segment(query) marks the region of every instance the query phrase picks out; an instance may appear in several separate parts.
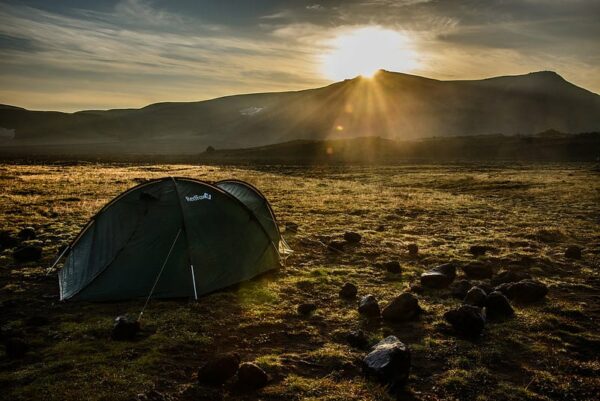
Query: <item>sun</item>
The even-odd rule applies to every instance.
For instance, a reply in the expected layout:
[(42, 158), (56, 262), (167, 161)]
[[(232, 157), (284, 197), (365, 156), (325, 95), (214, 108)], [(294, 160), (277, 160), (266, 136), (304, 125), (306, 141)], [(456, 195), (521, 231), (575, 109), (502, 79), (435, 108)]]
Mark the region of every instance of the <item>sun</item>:
[(371, 77), (380, 69), (395, 71), (409, 72), (418, 66), (413, 40), (407, 35), (401, 32), (383, 28), (378, 26), (369, 26), (342, 32), (328, 43), (330, 51), (322, 56), (322, 70), (327, 79), (341, 80), (358, 76)]

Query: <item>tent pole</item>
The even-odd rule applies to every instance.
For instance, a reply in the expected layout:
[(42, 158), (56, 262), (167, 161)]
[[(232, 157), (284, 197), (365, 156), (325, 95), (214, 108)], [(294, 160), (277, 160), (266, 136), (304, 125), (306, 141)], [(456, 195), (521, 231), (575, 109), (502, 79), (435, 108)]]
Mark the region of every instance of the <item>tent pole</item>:
[(190, 265), (191, 272), (193, 285), (194, 289), (194, 293), (195, 299), (196, 301), (198, 298), (196, 286), (195, 276), (194, 272), (194, 268), (193, 265)]

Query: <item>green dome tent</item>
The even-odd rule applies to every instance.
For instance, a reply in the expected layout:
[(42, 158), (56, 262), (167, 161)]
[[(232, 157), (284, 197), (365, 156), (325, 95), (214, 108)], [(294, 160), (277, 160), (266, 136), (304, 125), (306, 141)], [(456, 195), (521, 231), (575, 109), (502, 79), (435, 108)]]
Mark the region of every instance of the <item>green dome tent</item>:
[(183, 297), (197, 297), (251, 278), (279, 266), (280, 256), (289, 250), (281, 236), (273, 213), (267, 200), (256, 188), (242, 181), (228, 180), (212, 184), (188, 178), (163, 178), (143, 183), (122, 193), (102, 208), (90, 221), (61, 256), (67, 254), (64, 266), (59, 272), (60, 300), (70, 299), (102, 301), (149, 297), (160, 298)]

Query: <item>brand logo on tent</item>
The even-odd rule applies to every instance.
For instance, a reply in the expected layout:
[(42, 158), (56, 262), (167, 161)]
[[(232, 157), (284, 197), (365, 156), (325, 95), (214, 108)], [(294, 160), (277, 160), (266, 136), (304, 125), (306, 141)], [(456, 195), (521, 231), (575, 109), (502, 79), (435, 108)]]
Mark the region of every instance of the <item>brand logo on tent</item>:
[(194, 202), (202, 200), (211, 200), (212, 196), (211, 194), (205, 193), (201, 195), (186, 196), (185, 198), (187, 202)]

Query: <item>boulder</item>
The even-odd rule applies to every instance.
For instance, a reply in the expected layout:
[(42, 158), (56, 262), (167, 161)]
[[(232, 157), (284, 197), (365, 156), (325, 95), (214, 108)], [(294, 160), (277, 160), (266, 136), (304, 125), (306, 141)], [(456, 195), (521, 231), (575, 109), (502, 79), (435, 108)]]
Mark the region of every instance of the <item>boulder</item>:
[(470, 281), (466, 280), (460, 280), (456, 282), (455, 282), (450, 286), (450, 290), (451, 294), (454, 298), (457, 298), (463, 300), (466, 296), (468, 292), (473, 286), (473, 285)]
[(130, 317), (126, 315), (121, 315), (116, 318), (111, 335), (111, 339), (118, 341), (130, 341), (134, 339), (141, 329), (139, 321)]
[(578, 246), (574, 245), (571, 245), (566, 248), (564, 255), (566, 258), (575, 259), (581, 259), (582, 255), (582, 248)]
[(295, 233), (297, 233), (298, 229), (298, 224), (293, 222), (286, 222), (284, 226), (286, 232)]
[(483, 280), (475, 280), (473, 281), (472, 282), (473, 286), (479, 287), (481, 289), (487, 294), (488, 294), (494, 291), (494, 287), (489, 283), (489, 280), (481, 281)]
[(355, 331), (351, 331), (347, 334), (345, 338), (349, 345), (356, 348), (365, 348), (368, 344), (368, 340), (365, 334), (362, 330), (353, 330)]
[(298, 314), (304, 316), (308, 315), (314, 312), (317, 308), (316, 304), (312, 303), (303, 303), (299, 305), (298, 304), (297, 310)]
[(407, 250), (410, 256), (414, 256), (413, 257), (418, 255), (419, 249), (417, 244), (412, 243), (407, 245)]
[(455, 278), (456, 274), (456, 269), (453, 264), (447, 263), (449, 264), (444, 264), (429, 270), (421, 274), (421, 283), (423, 287), (435, 288), (437, 289), (441, 288), (445, 288), (449, 286)]
[(485, 326), (485, 316), (480, 308), (470, 305), (463, 305), (458, 308), (448, 311), (444, 315), (444, 319), (451, 324), (455, 331), (460, 334), (470, 338), (475, 338), (480, 336)]
[(339, 296), (342, 298), (349, 299), (355, 298), (357, 294), (358, 289), (357, 288), (354, 284), (347, 282), (342, 287), (339, 292)]
[(401, 272), (401, 268), (399, 262), (397, 261), (390, 261), (382, 263), (382, 267), (388, 272), (391, 273), (396, 274)]
[(0, 230), (0, 251), (4, 249), (7, 249), (16, 247), (19, 243), (19, 239), (12, 235), (12, 233), (8, 231), (2, 230)]
[(241, 387), (249, 389), (256, 389), (264, 387), (268, 382), (269, 378), (265, 371), (255, 364), (246, 362), (239, 365), (238, 376), (238, 383)]
[(11, 337), (6, 340), (4, 345), (5, 345), (6, 356), (10, 359), (18, 359), (24, 357), (29, 350), (29, 346), (23, 339), (15, 337)]
[(38, 246), (29, 245), (25, 245), (17, 249), (13, 252), (13, 256), (16, 261), (21, 263), (33, 261), (36, 261), (40, 259), (42, 255), (42, 248)]
[(487, 296), (485, 291), (478, 287), (472, 287), (468, 292), (465, 297), (463, 302), (468, 305), (476, 306), (481, 307), (485, 306)]
[(361, 241), (362, 237), (359, 233), (353, 232), (345, 232), (344, 235), (344, 240), (349, 243), (353, 244), (357, 244)]
[(201, 383), (211, 385), (220, 385), (234, 376), (237, 372), (239, 367), (240, 361), (239, 355), (234, 353), (226, 354), (215, 357), (204, 364), (198, 371), (198, 381)]
[(501, 284), (508, 283), (517, 282), (526, 279), (530, 279), (531, 277), (530, 275), (524, 272), (515, 271), (511, 270), (501, 270), (496, 276), (491, 279), (491, 283), (493, 286), (497, 286)]
[(467, 277), (473, 279), (487, 279), (492, 277), (493, 273), (492, 267), (490, 265), (482, 263), (473, 262), (463, 266), (462, 269)]
[(346, 242), (337, 240), (331, 240), (327, 245), (327, 249), (331, 251), (339, 253), (343, 253)]
[(527, 279), (514, 283), (499, 285), (496, 289), (503, 293), (510, 299), (519, 303), (531, 303), (536, 302), (544, 298), (548, 294), (548, 289), (546, 285), (538, 281)]
[(373, 295), (369, 294), (361, 298), (359, 303), (358, 312), (362, 315), (372, 318), (375, 317), (379, 317), (380, 311), (379, 305), (377, 299)]
[(366, 376), (389, 386), (393, 389), (403, 385), (407, 382), (409, 376), (411, 364), (411, 356), (410, 351), (404, 343), (394, 336), (389, 336), (382, 340), (372, 348), (372, 350), (363, 360), (363, 370)]
[(18, 233), (18, 237), (23, 241), (32, 240), (36, 238), (36, 233), (34, 228), (30, 227), (25, 227)]
[(489, 319), (493, 319), (506, 318), (511, 316), (515, 313), (509, 301), (506, 296), (499, 292), (495, 291), (487, 296), (485, 303), (486, 317)]
[(472, 255), (477, 256), (481, 256), (493, 248), (488, 246), (482, 245), (474, 245), (470, 246), (469, 251)]
[(415, 296), (411, 293), (405, 292), (391, 301), (381, 312), (383, 319), (390, 321), (405, 321), (415, 319), (422, 311)]

